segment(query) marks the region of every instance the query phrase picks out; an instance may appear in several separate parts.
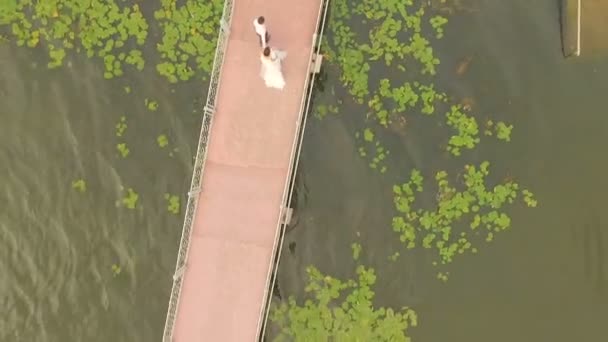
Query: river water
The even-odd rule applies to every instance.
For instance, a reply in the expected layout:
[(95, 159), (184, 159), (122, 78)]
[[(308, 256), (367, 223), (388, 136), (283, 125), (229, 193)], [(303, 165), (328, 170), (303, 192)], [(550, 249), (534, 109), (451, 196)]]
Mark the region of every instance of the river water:
[[(200, 122), (201, 94), (200, 82), (170, 88), (156, 77), (154, 70), (112, 81), (104, 80), (99, 63), (75, 58), (69, 67), (48, 71), (44, 61), (36, 52), (3, 44), (0, 48), (0, 152), (0, 268), (0, 304), (4, 311), (0, 323), (0, 341), (159, 341), (162, 333), (184, 212), (170, 213), (164, 193), (183, 197), (188, 189), (193, 155), (195, 151)], [(130, 187), (140, 196), (133, 210), (119, 204)], [(115, 126), (124, 115), (127, 127), (122, 136), (118, 138)], [(130, 151), (126, 158), (120, 157), (116, 145), (125, 142)], [(72, 187), (72, 181), (83, 179), (87, 187), (83, 193)], [(160, 149), (156, 139), (161, 133), (167, 136), (169, 145)], [(145, 99), (158, 101), (158, 111), (147, 110)], [(133, 90), (129, 95), (123, 88), (128, 86)]]
[[(306, 265), (317, 265), (322, 272), (341, 277), (352, 277), (354, 266), (351, 256), (351, 242), (360, 242), (363, 246), (362, 261), (376, 268), (379, 280), (376, 286), (377, 305), (410, 306), (419, 314), (419, 326), (409, 330), (414, 341), (604, 341), (608, 308), (608, 219), (602, 214), (608, 187), (608, 155), (605, 151), (608, 122), (605, 97), (608, 90), (608, 43), (600, 41), (608, 34), (607, 22), (585, 22), (582, 34), (582, 57), (565, 61), (561, 50), (558, 1), (472, 1), (450, 17), (445, 37), (436, 47), (442, 63), (438, 71), (438, 87), (457, 98), (468, 98), (479, 118), (496, 117), (509, 121), (515, 126), (509, 144), (485, 141), (451, 168), (462, 167), (463, 162), (490, 160), (492, 172), (502, 177), (511, 177), (535, 193), (540, 205), (535, 210), (516, 206), (511, 211), (512, 227), (474, 255), (462, 257), (449, 266), (450, 278), (445, 284), (437, 280), (427, 252), (414, 250), (404, 253), (391, 229), (391, 219), (394, 214), (391, 185), (404, 181), (414, 166), (429, 177), (445, 157), (437, 154), (438, 139), (418, 126), (415, 118), (408, 120), (405, 134), (383, 133), (392, 157), (387, 174), (381, 175), (370, 169), (357, 152), (359, 144), (353, 132), (363, 129), (365, 108), (345, 105), (340, 114), (308, 122), (298, 182), (297, 220), (286, 236), (278, 278), (282, 299), (290, 295), (303, 298)], [(396, 262), (388, 262), (387, 256), (400, 249), (401, 255)], [(456, 71), (463, 62), (469, 67), (460, 77)], [(337, 83), (337, 76), (329, 72), (327, 84)], [(347, 96), (336, 92), (347, 103)]]
[[(308, 121), (297, 186), (296, 222), (287, 234), (278, 278), (282, 297), (302, 297), (306, 265), (315, 264), (323, 271), (339, 277), (352, 276), (351, 242), (363, 244), (362, 261), (375, 267), (379, 275), (377, 298), (378, 305), (411, 306), (419, 313), (420, 326), (410, 331), (415, 341), (604, 341), (603, 329), (608, 313), (608, 230), (602, 208), (608, 188), (608, 155), (603, 152), (608, 131), (605, 98), (608, 88), (608, 56), (594, 39), (594, 53), (577, 59), (564, 60), (561, 55), (557, 1), (484, 0), (452, 16), (444, 40), (435, 47), (442, 61), (437, 85), (449, 94), (474, 99), (474, 112), (496, 114), (515, 124), (511, 143), (484, 143), (470, 156), (471, 160), (490, 159), (493, 172), (514, 178), (535, 192), (540, 206), (534, 210), (514, 207), (512, 228), (473, 256), (466, 256), (450, 265), (450, 280), (445, 283), (438, 281), (425, 251), (404, 252), (396, 262), (388, 262), (386, 257), (401, 248), (389, 224), (393, 215), (391, 185), (404, 180), (412, 166), (429, 172), (445, 157), (434, 154), (436, 142), (408, 120), (406, 133), (380, 132), (392, 152), (387, 174), (379, 176), (358, 154), (354, 132), (364, 127), (361, 108), (347, 103), (338, 115)], [(0, 249), (0, 303), (5, 314), (0, 322), (0, 341), (158, 341), (161, 336), (184, 212), (170, 213), (163, 194), (178, 195), (184, 203), (200, 121), (201, 85), (198, 81), (170, 87), (151, 70), (110, 81), (104, 80), (98, 63), (75, 58), (69, 67), (48, 71), (36, 52), (0, 43)], [(129, 187), (139, 195), (136, 208), (128, 209), (120, 201)], [(454, 71), (463, 60), (471, 60), (467, 71), (460, 77)], [(115, 127), (123, 115), (128, 127), (120, 138)], [(131, 153), (125, 158), (120, 157), (116, 144), (126, 143)], [(167, 134), (169, 146), (161, 149), (156, 141), (159, 134)], [(87, 184), (84, 193), (72, 187), (72, 182), (81, 179)], [(146, 98), (160, 103), (157, 112), (146, 109)], [(329, 72), (326, 85), (338, 84), (336, 73)], [(338, 97), (347, 98), (339, 88)]]

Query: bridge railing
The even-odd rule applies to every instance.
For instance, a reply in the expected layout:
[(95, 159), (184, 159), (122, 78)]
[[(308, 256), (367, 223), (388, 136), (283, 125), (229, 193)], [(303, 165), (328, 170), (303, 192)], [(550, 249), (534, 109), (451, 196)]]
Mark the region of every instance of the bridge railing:
[(283, 221), (289, 206), (291, 202), (295, 184), (295, 178), (299, 161), (307, 118), (311, 102), (315, 80), (313, 69), (317, 54), (320, 54), (323, 34), (325, 27), (330, 0), (321, 0), (320, 6), (318, 12), (316, 26), (316, 30), (313, 36), (307, 71), (309, 73), (304, 82), (304, 92), (300, 104), (298, 118), (296, 122), (296, 136), (292, 146), (290, 158), (290, 164), (283, 194), (281, 208), (274, 240), (273, 251), (275, 251), (273, 263), (268, 271), (264, 299), (264, 304), (261, 310), (258, 325), (258, 335), (257, 340), (261, 342), (264, 337), (266, 327), (266, 323), (269, 313), (270, 307), (271, 293), (276, 280), (276, 274), (275, 269), (278, 265), (282, 250), (285, 231)]
[(207, 148), (214, 117), (216, 101), (221, 78), (222, 68), (230, 31), (234, 0), (225, 0), (221, 19), (216, 48), (207, 96), (207, 100), (204, 107), (202, 125), (199, 138), (190, 189), (188, 197), (176, 265), (163, 335), (163, 342), (172, 342), (174, 327), (179, 304), (179, 300), (183, 282), (183, 277), (187, 264), (187, 258), (198, 201), (207, 153)]

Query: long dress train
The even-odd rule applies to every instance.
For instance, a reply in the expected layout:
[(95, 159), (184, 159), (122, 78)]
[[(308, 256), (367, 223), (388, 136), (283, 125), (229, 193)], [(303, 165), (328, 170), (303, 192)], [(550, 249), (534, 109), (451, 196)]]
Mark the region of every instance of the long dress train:
[(269, 58), (262, 56), (261, 59), (262, 64), (261, 71), (261, 76), (264, 80), (267, 87), (279, 89), (283, 89), (285, 85), (285, 81), (281, 69), (281, 62), (287, 55), (285, 51), (272, 50), (271, 54)]

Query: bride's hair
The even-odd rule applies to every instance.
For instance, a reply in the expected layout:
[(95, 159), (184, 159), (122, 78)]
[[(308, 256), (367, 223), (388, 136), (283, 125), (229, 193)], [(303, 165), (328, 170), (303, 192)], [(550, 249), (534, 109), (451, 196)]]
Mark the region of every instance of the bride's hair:
[(263, 25), (265, 21), (265, 18), (263, 16), (259, 16), (257, 20), (258, 24)]
[(265, 47), (263, 51), (263, 55), (267, 57), (271, 55), (270, 54), (271, 51), (269, 47)]

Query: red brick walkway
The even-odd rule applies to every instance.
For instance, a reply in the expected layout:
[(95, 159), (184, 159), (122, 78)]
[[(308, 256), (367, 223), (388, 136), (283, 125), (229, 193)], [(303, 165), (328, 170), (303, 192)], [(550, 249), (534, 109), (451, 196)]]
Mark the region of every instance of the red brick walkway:
[[(244, 342), (255, 341), (259, 327), (258, 323), (267, 299), (267, 276), (272, 265), (283, 192), (289, 177), (292, 145), (297, 137), (297, 125), (300, 115), (300, 105), (305, 92), (305, 81), (309, 75), (308, 66), (321, 0), (235, 0), (231, 29), (222, 74), (200, 195), (173, 335), (175, 342)], [(261, 14), (265, 16), (272, 45), (289, 53), (282, 65), (287, 87), (281, 90), (266, 88), (260, 76), (259, 43), (252, 24), (253, 19)]]

